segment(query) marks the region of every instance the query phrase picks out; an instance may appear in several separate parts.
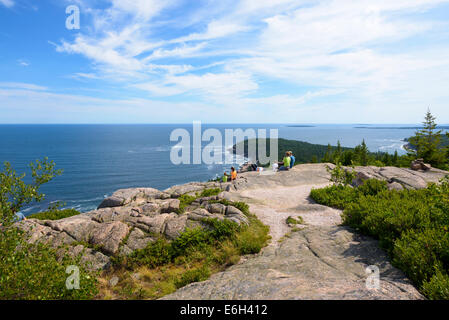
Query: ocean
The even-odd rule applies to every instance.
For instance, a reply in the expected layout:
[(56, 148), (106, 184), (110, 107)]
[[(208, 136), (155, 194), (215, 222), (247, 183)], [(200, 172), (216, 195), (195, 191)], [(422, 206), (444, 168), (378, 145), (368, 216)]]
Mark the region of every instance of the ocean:
[[(202, 164), (176, 165), (170, 162), (170, 150), (178, 142), (170, 142), (170, 134), (174, 129), (183, 128), (192, 134), (192, 124), (150, 124), (148, 125), (0, 125), (0, 162), (8, 161), (18, 173), (27, 172), (27, 182), (30, 174), (27, 166), (31, 161), (45, 157), (55, 161), (57, 167), (64, 170), (63, 174), (42, 187), (41, 191), (46, 194), (46, 200), (38, 204), (34, 203), (24, 208), (22, 212), (26, 215), (46, 209), (51, 202), (60, 201), (65, 203), (65, 207), (75, 208), (83, 212), (95, 209), (102, 200), (119, 188), (146, 187), (164, 189), (173, 185), (196, 181), (206, 181), (216, 177), (230, 168), (232, 164), (216, 164), (210, 165)], [(396, 149), (400, 154), (406, 153), (403, 149), (404, 139), (413, 135), (416, 129), (411, 126), (397, 125), (325, 125), (295, 126), (278, 124), (248, 125), (203, 124), (202, 129), (215, 128), (224, 134), (224, 129), (278, 129), (280, 138), (299, 140), (319, 144), (329, 144), (336, 145), (338, 140), (346, 147), (353, 147), (365, 140), (370, 151), (380, 151), (393, 153)], [(221, 151), (224, 157), (230, 157), (227, 145)], [(237, 165), (245, 160), (240, 157), (235, 161)]]

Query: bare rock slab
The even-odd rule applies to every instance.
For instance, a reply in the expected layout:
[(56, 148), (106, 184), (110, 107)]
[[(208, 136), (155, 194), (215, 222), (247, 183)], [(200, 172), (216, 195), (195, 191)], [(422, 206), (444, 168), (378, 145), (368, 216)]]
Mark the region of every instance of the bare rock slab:
[[(210, 299), (246, 299), (250, 300), (267, 299), (419, 299), (423, 298), (399, 270), (391, 266), (385, 254), (379, 247), (377, 241), (355, 234), (349, 228), (334, 226), (336, 227), (310, 227), (294, 233), (278, 247), (271, 246), (266, 248), (261, 254), (218, 274), (213, 275), (209, 280), (192, 284), (180, 289), (176, 292), (163, 298), (168, 300), (173, 299), (197, 300)], [(367, 275), (366, 268), (371, 265), (377, 265), (380, 270), (380, 290), (367, 289), (366, 284)]]

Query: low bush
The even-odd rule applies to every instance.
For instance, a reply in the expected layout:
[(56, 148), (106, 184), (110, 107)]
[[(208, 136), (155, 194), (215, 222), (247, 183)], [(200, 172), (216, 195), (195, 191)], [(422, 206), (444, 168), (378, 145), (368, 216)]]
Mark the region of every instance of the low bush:
[(211, 273), (210, 269), (206, 265), (202, 266), (202, 267), (189, 270), (182, 274), (180, 278), (175, 280), (175, 287), (180, 288), (194, 282), (198, 282), (206, 280), (210, 277)]
[(320, 204), (340, 209), (344, 209), (347, 205), (357, 200), (358, 198), (358, 194), (354, 192), (353, 188), (349, 186), (337, 186), (333, 185), (322, 189), (312, 189), (310, 195), (313, 200)]
[(211, 189), (205, 189), (201, 192), (200, 197), (206, 197), (215, 196), (221, 193), (223, 191), (219, 188), (213, 188)]
[(41, 220), (57, 220), (61, 219), (80, 214), (80, 212), (74, 209), (58, 209), (54, 210), (50, 210), (33, 214), (28, 216), (28, 218), (31, 218)]
[(294, 218), (290, 216), (286, 219), (286, 223), (289, 224), (293, 225), (300, 224), (304, 224), (304, 222), (301, 216), (296, 217), (298, 218)]
[[(35, 202), (39, 202), (45, 200), (45, 194), (40, 192), (40, 187), (62, 173), (62, 170), (56, 170), (54, 162), (45, 158), (41, 161), (37, 160), (28, 165), (32, 175), (27, 183), (25, 178), (26, 174), (17, 174), (9, 163), (5, 162), (0, 174), (0, 300), (15, 300), (24, 299), (29, 300), (66, 299), (91, 299), (97, 294), (97, 282), (95, 277), (88, 272), (84, 265), (80, 263), (80, 257), (72, 257), (63, 251), (58, 251), (48, 245), (41, 243), (32, 244), (27, 242), (26, 235), (17, 228), (15, 224), (17, 213), (21, 211), (25, 205)], [(71, 274), (65, 273), (69, 266), (77, 266), (79, 270), (79, 289), (70, 290), (66, 286), (66, 282)], [(59, 208), (59, 204), (51, 206), (50, 211)], [(55, 213), (51, 215), (55, 217), (59, 214)]]
[(183, 195), (181, 195), (178, 199), (180, 202), (179, 209), (176, 211), (180, 214), (184, 212), (186, 207), (188, 206), (197, 199), (197, 197), (185, 194)]
[[(63, 255), (62, 259), (58, 259), (56, 251), (47, 245), (43, 244), (30, 244), (24, 241), (24, 235), (15, 228), (4, 229), (0, 233), (0, 273), (0, 300), (34, 300), (73, 299), (77, 300), (94, 298), (97, 293), (97, 282), (95, 276), (89, 273), (77, 258), (73, 258), (67, 255)], [(66, 272), (66, 268), (71, 265), (78, 266), (80, 273), (80, 288), (69, 290), (66, 286), (66, 281), (69, 276)]]

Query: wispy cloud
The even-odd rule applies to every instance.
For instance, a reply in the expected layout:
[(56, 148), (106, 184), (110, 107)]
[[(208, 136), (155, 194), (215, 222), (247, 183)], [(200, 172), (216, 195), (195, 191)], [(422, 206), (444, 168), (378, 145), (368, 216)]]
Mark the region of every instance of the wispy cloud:
[(12, 0), (0, 0), (0, 4), (8, 8), (10, 8), (14, 6), (15, 2)]
[[(395, 112), (396, 122), (401, 116), (400, 108), (407, 106), (408, 110), (418, 110), (419, 106), (427, 106), (430, 98), (435, 100), (435, 110), (443, 110), (443, 105), (449, 102), (446, 86), (449, 81), (449, 46), (448, 21), (434, 14), (438, 9), (449, 4), (449, 0), (276, 0), (239, 0), (190, 2), (186, 0), (105, 0), (100, 8), (97, 1), (77, 0), (82, 12), (84, 25), (73, 38), (59, 41), (55, 44), (57, 52), (83, 56), (90, 62), (90, 69), (85, 67), (72, 75), (76, 80), (117, 83), (127, 95), (145, 96), (156, 101), (167, 101), (172, 98), (195, 102), (184, 106), (192, 110), (194, 104), (207, 105), (214, 110), (224, 107), (250, 115), (256, 113), (266, 121), (297, 120), (313, 121), (313, 113), (319, 110), (335, 119), (345, 119), (342, 110), (374, 120), (378, 109)], [(280, 109), (273, 120), (271, 112), (276, 108)], [(421, 111), (412, 116), (419, 120)]]
[(46, 87), (28, 83), (12, 82), (0, 82), (0, 88), (19, 89), (24, 89), (34, 91), (44, 91), (49, 89)]

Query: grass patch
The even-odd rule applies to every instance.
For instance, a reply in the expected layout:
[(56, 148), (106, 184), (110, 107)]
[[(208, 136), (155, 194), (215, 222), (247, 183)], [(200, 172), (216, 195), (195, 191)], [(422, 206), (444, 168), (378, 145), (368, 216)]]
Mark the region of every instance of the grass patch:
[(286, 219), (286, 223), (288, 224), (295, 225), (300, 224), (304, 224), (303, 218), (300, 216), (296, 217), (298, 218), (294, 218), (290, 216)]
[(178, 198), (180, 201), (179, 209), (177, 211), (178, 214), (180, 214), (184, 213), (186, 207), (190, 205), (192, 203), (197, 199), (197, 197), (185, 194), (183, 195), (182, 195)]
[(53, 209), (55, 210), (50, 210), (37, 213), (28, 216), (27, 218), (29, 218), (41, 220), (57, 220), (73, 216), (80, 214), (80, 212), (74, 209)]
[(340, 187), (334, 186), (312, 191), (311, 195), (313, 199), (319, 203), (343, 209), (343, 223), (380, 240), (380, 244), (389, 254), (392, 259), (393, 264), (405, 272), (422, 293), (431, 299), (449, 299), (449, 293), (449, 180), (445, 179), (441, 185), (432, 184), (427, 189), (417, 190), (389, 191), (384, 183), (374, 180), (367, 180), (360, 188)]
[(223, 191), (219, 188), (211, 188), (209, 189), (205, 189), (201, 192), (200, 197), (208, 197), (215, 196), (221, 193)]

